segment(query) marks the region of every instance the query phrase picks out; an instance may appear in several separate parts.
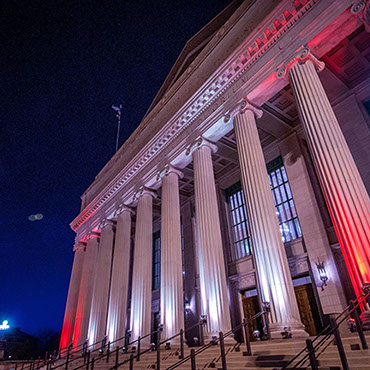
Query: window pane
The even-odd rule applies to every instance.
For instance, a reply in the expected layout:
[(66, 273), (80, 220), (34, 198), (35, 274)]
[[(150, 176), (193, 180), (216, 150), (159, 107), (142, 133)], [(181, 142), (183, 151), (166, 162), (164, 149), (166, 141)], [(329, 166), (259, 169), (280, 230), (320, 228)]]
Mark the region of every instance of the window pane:
[(275, 167), (274, 171), (269, 171), (269, 176), (276, 208), (276, 212), (278, 219), (282, 236), (283, 242), (287, 242), (294, 239), (301, 237), (302, 235), (292, 195), (284, 165), (282, 165), (278, 168)]
[(227, 198), (229, 209), (231, 215), (230, 219), (232, 231), (233, 246), (232, 255), (235, 260), (242, 258), (250, 254), (249, 247), (247, 248), (249, 244), (249, 235), (245, 205), (244, 197), (241, 188), (233, 190), (232, 194), (228, 195)]

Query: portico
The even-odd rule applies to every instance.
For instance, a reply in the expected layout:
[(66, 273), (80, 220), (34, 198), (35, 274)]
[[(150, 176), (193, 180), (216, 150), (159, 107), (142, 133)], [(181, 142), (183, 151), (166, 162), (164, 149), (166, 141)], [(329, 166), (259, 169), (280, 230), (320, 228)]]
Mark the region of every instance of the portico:
[[(271, 338), (281, 338), (281, 332), (286, 329), (296, 336), (307, 336), (321, 327), (323, 314), (341, 313), (352, 293), (359, 295), (370, 274), (370, 206), (368, 192), (370, 179), (366, 171), (370, 163), (365, 137), (370, 138), (367, 123), (369, 119), (361, 103), (370, 99), (368, 66), (347, 84), (341, 82), (348, 60), (343, 57), (336, 70), (331, 65), (340, 58), (335, 51), (339, 44), (356, 47), (362, 55), (369, 52), (365, 29), (349, 1), (282, 1), (278, 6), (266, 0), (266, 14), (262, 15), (256, 2), (250, 5), (245, 2), (232, 11), (228, 8), (220, 19), (229, 14), (226, 23), (221, 22), (202, 52), (194, 60), (178, 77), (165, 83), (139, 127), (102, 170), (84, 194), (81, 212), (70, 225), (76, 233), (77, 245), (67, 302), (61, 345), (99, 342), (107, 335), (108, 341), (132, 341), (144, 336), (143, 345), (150, 346), (150, 334), (163, 324), (162, 338), (169, 338), (191, 326), (203, 315), (207, 321), (204, 331), (206, 342), (221, 331), (227, 332), (257, 307), (259, 311), (269, 306), (269, 333)], [(325, 263), (328, 275), (327, 287), (322, 291), (316, 263)], [(153, 249), (155, 233), (160, 239), (160, 259)], [(185, 335), (189, 343), (200, 334), (196, 328)], [(341, 111), (352, 110), (352, 120), (341, 119)], [(342, 258), (346, 264), (350, 281), (341, 266)], [(255, 26), (252, 30), (245, 27), (252, 19)], [(191, 51), (185, 47), (183, 59)], [(156, 273), (160, 285), (154, 285)], [(261, 324), (260, 331), (268, 330)]]

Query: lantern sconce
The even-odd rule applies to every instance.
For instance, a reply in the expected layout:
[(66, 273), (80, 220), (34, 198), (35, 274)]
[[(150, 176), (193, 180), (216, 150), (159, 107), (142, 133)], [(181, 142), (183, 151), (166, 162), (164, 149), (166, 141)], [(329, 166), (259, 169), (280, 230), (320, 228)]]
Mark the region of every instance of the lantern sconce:
[(189, 314), (191, 311), (191, 306), (189, 302), (185, 302), (185, 310), (186, 314)]
[(318, 262), (316, 264), (319, 274), (320, 279), (323, 283), (321, 286), (321, 290), (324, 291), (324, 286), (327, 286), (328, 277), (326, 271), (325, 267), (323, 262)]

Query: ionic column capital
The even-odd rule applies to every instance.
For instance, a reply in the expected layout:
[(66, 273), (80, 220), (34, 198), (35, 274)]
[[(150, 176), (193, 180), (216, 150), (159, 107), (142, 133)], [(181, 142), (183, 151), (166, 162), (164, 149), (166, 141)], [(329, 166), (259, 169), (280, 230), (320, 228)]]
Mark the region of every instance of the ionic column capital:
[(131, 215), (134, 214), (134, 210), (130, 207), (124, 204), (119, 204), (118, 208), (116, 209), (114, 213), (114, 217), (118, 217), (121, 214), (125, 212), (129, 212)]
[(98, 227), (99, 230), (101, 230), (107, 226), (110, 226), (114, 227), (115, 226), (115, 222), (113, 220), (109, 219), (103, 219), (100, 223)]
[(315, 66), (318, 72), (320, 72), (325, 68), (325, 63), (319, 60), (313, 55), (308, 47), (303, 47), (295, 53), (292, 57), (287, 60), (283, 62), (279, 69), (277, 70), (276, 75), (278, 79), (283, 79), (288, 77), (289, 70), (297, 64), (303, 64), (307, 62), (307, 61), (311, 61)]
[(138, 200), (142, 196), (147, 194), (153, 197), (153, 198), (157, 198), (157, 194), (152, 190), (144, 186), (142, 186), (134, 193), (133, 200), (134, 202)]
[(167, 164), (162, 170), (158, 171), (156, 178), (157, 181), (161, 181), (163, 177), (167, 176), (171, 173), (172, 173), (176, 174), (179, 178), (183, 178), (184, 174), (182, 172), (171, 165), (169, 164)]
[(232, 116), (235, 117), (236, 115), (243, 114), (247, 111), (252, 111), (256, 119), (260, 119), (263, 115), (263, 111), (259, 108), (251, 104), (248, 100), (244, 99), (242, 99), (231, 111)]
[(86, 243), (80, 241), (76, 243), (75, 244), (73, 247), (73, 251), (76, 252), (77, 250), (84, 249), (86, 247)]
[(86, 237), (87, 241), (88, 241), (95, 238), (99, 238), (100, 236), (100, 234), (96, 232), (92, 231), (90, 231), (89, 233), (88, 231), (87, 238)]
[(204, 146), (208, 146), (211, 150), (213, 154), (217, 152), (218, 148), (217, 145), (210, 141), (200, 136), (187, 147), (186, 151), (186, 155), (192, 155), (195, 150), (199, 149)]
[(363, 0), (359, 1), (355, 1), (351, 7), (351, 14), (356, 15), (363, 24), (364, 24), (366, 32), (370, 33), (370, 0)]

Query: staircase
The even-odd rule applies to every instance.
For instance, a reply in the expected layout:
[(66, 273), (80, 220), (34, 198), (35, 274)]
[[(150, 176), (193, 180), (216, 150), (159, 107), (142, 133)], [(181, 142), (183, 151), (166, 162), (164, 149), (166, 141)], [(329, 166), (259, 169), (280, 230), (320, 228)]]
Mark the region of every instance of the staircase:
[[(253, 370), (262, 369), (278, 369), (282, 367), (298, 352), (306, 346), (305, 339), (288, 339), (286, 340), (277, 340), (251, 343), (253, 356), (244, 356), (243, 352), (245, 348), (244, 344), (229, 345), (225, 344), (225, 349), (228, 369), (249, 369)], [(370, 350), (362, 350), (357, 333), (351, 333), (348, 337), (342, 337), (350, 369), (366, 370), (370, 370)], [(220, 355), (220, 345), (215, 345), (196, 356), (196, 369), (206, 369), (211, 368), (222, 369), (222, 365)], [(340, 359), (336, 345), (332, 341), (325, 350), (319, 357), (319, 369), (328, 370), (333, 370), (342, 369)], [(140, 361), (133, 360), (133, 369), (156, 369), (156, 352), (148, 352), (141, 357)], [(161, 357), (160, 369), (166, 369), (178, 361), (178, 352), (175, 348), (170, 350), (161, 350)], [(108, 363), (105, 357), (99, 360), (99, 356), (94, 356), (94, 370), (100, 370), (112, 368), (115, 364), (115, 352), (111, 352)], [(71, 363), (69, 369), (75, 369), (82, 365), (81, 369), (87, 369), (83, 364), (83, 360), (79, 360)], [(130, 354), (119, 353), (119, 363), (129, 358)], [(190, 360), (175, 369), (191, 369)], [(129, 369), (129, 362), (119, 367), (119, 369)], [(310, 369), (308, 361), (299, 369)], [(185, 357), (190, 354), (190, 348), (185, 349)], [(370, 333), (365, 336), (370, 344)], [(89, 369), (92, 370), (90, 365)]]

